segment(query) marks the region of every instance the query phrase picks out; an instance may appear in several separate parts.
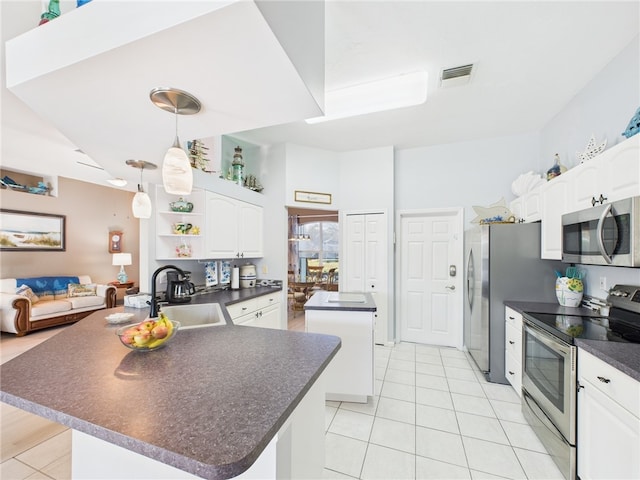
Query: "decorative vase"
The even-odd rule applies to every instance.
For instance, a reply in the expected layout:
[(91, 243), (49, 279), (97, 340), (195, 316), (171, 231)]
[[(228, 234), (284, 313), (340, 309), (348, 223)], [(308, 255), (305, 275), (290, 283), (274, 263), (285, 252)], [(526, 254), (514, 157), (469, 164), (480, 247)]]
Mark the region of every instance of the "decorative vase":
[(555, 154), (554, 160), (554, 164), (547, 172), (547, 181), (551, 180), (551, 179), (564, 173), (567, 171), (566, 167), (560, 163), (560, 159), (558, 154)]
[(562, 277), (556, 278), (556, 296), (560, 305), (570, 307), (577, 307), (579, 306), (583, 296), (583, 285), (582, 281), (576, 278)]

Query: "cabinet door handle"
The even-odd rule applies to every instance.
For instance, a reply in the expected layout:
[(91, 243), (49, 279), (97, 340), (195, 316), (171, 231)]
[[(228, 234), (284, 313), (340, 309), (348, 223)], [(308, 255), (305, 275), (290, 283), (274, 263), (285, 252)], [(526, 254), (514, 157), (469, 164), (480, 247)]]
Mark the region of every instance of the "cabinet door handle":
[(514, 343), (515, 345), (515, 342), (510, 340), (509, 339), (509, 344), (513, 345)]
[(511, 375), (515, 375), (515, 372), (511, 371), (507, 372)]
[(515, 317), (511, 316), (507, 317), (511, 320), (515, 320)]
[(606, 384), (610, 383), (611, 380), (607, 378), (601, 376), (597, 376), (597, 379), (601, 382)]

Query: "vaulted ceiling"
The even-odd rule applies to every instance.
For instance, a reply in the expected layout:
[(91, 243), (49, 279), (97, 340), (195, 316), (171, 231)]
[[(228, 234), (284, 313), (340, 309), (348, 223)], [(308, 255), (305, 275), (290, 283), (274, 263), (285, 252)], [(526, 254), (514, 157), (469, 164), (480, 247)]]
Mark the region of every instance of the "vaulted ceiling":
[[(609, 62), (638, 35), (640, 24), (640, 2), (619, 1), (561, 2), (425, 1), (327, 1), (325, 13), (325, 90), (331, 90), (417, 70), (426, 70), (429, 75), (428, 100), (422, 105), (312, 125), (301, 120), (245, 131), (212, 131), (210, 135), (230, 134), (256, 144), (288, 142), (336, 151), (346, 151), (387, 145), (408, 148), (539, 131)], [(7, 89), (2, 70), (2, 166), (70, 177), (102, 184), (119, 170), (125, 159), (122, 152), (110, 156), (114, 142), (121, 141), (104, 132), (104, 144), (91, 146), (100, 162), (76, 151), (83, 148), (81, 135), (73, 143), (47, 118), (41, 118)], [(3, 49), (5, 40), (37, 27), (41, 6), (41, 0), (1, 1)], [(443, 68), (474, 64), (471, 81), (467, 85), (442, 88), (438, 79)], [(206, 61), (208, 50), (225, 46), (193, 44), (193, 48), (201, 52), (203, 61), (194, 69), (197, 75), (235, 75)], [(117, 92), (99, 92), (114, 100), (102, 114), (115, 117), (132, 114), (117, 102)], [(193, 138), (186, 122), (179, 135), (184, 139)], [(159, 146), (166, 148), (171, 139), (158, 134)], [(73, 9), (75, 2), (62, 0), (63, 12)], [(134, 186), (139, 172), (131, 171), (128, 180)], [(81, 129), (83, 118), (72, 118), (73, 122)], [(105, 24), (105, 36), (115, 27)], [(159, 164), (162, 158), (145, 158)], [(116, 77), (127, 72), (110, 72)], [(234, 32), (240, 38), (245, 31)], [(255, 45), (258, 56), (261, 45)], [(179, 65), (180, 59), (171, 59)]]

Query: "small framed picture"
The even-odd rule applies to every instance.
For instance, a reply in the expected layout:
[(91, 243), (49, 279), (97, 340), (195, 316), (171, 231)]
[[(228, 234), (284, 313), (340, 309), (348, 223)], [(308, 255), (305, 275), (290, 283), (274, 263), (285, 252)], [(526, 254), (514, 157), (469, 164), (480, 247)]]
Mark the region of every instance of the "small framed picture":
[(119, 231), (110, 231), (109, 234), (109, 253), (118, 253), (122, 252), (122, 242), (123, 232)]

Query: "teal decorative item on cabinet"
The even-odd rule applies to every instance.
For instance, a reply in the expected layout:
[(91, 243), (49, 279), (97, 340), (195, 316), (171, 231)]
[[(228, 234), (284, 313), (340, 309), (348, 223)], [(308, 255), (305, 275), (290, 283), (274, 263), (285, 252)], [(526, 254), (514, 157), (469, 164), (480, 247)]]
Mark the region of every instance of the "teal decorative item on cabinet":
[(621, 134), (628, 138), (629, 138), (640, 132), (640, 109), (639, 107), (634, 116), (630, 120), (626, 130)]

